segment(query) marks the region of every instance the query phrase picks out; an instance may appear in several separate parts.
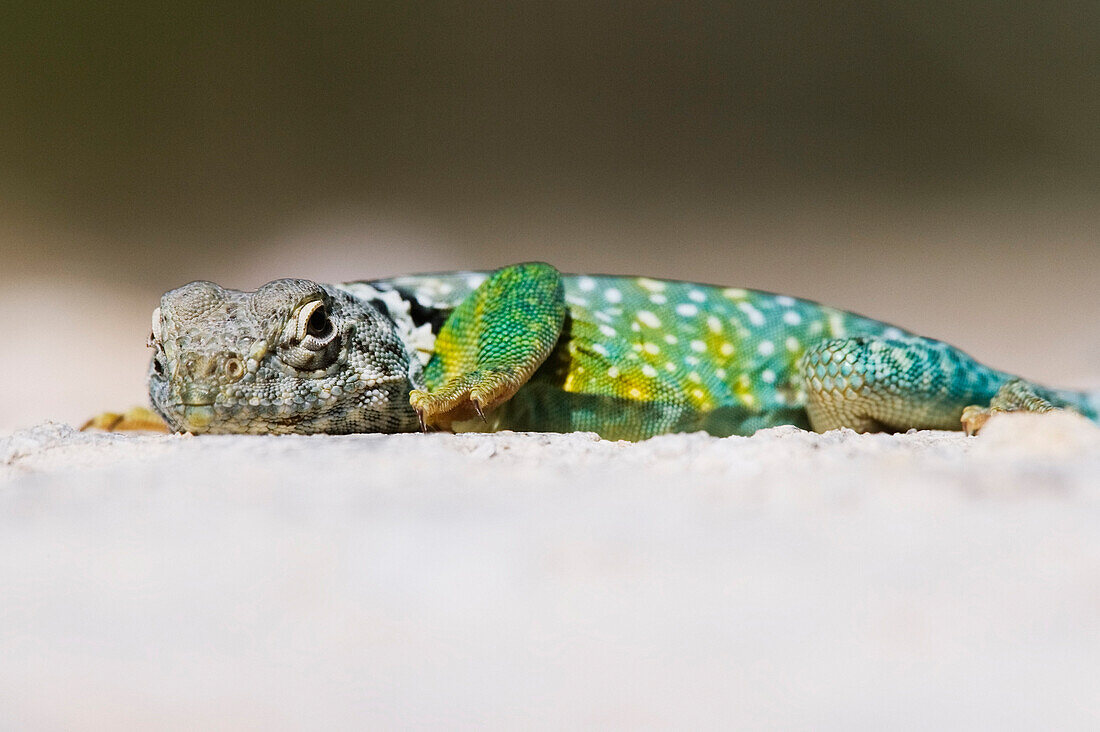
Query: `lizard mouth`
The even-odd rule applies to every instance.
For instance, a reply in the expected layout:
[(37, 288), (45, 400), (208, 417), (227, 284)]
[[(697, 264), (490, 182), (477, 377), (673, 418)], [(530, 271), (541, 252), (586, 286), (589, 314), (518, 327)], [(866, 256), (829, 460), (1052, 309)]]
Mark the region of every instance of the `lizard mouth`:
[(214, 407), (212, 403), (206, 404), (182, 404), (184, 426), (190, 431), (195, 432), (205, 431), (214, 420), (215, 415), (214, 411)]
[(180, 397), (180, 405), (184, 407), (201, 407), (212, 406), (216, 400), (216, 391), (212, 388), (196, 387), (194, 384), (182, 390)]

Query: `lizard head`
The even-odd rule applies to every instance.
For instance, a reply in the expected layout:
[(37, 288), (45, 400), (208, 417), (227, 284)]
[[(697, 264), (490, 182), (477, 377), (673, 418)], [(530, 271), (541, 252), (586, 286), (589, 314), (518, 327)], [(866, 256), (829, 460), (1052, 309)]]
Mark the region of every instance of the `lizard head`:
[(408, 402), (408, 392), (421, 382), (421, 362), (410, 357), (392, 322), (372, 306), (340, 290), (300, 278), (271, 281), (254, 292), (231, 291), (208, 281), (193, 282), (164, 294), (153, 316), (149, 345), (155, 350), (148, 373), (151, 403), (172, 429), (197, 433), (302, 433), (393, 432), (416, 428), (416, 416)]

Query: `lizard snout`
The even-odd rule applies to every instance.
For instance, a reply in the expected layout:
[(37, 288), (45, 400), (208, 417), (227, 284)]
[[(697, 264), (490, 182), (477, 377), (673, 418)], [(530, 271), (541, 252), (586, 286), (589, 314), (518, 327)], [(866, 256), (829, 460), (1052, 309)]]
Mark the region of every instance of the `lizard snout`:
[(203, 353), (190, 352), (181, 358), (174, 382), (173, 390), (177, 397), (183, 428), (190, 432), (199, 433), (207, 431), (215, 420), (215, 404), (219, 395), (226, 386), (240, 380), (246, 372), (246, 367), (238, 354), (227, 352)]
[(237, 354), (224, 352), (210, 353), (192, 353), (183, 355), (174, 381), (179, 404), (190, 407), (201, 407), (213, 405), (222, 388), (240, 380), (246, 372), (244, 362)]
[(184, 355), (180, 362), (179, 376), (188, 382), (197, 385), (207, 385), (211, 386), (229, 384), (239, 381), (244, 375), (246, 371), (242, 358), (234, 353), (219, 352), (212, 354), (193, 353)]

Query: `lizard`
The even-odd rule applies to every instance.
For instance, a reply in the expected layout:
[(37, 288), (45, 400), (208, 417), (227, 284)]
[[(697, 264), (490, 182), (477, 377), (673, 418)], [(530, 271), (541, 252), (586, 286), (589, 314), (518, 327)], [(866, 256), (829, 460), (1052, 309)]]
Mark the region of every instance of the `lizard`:
[(420, 430), (594, 432), (607, 439), (640, 440), (663, 433), (703, 431), (717, 436), (750, 435), (758, 429), (788, 424), (819, 432), (846, 427), (858, 432), (952, 429), (975, 433), (993, 412), (1071, 409), (1097, 422), (1100, 395), (1048, 388), (984, 365), (955, 347), (870, 318), (803, 299), (754, 290), (642, 277), (562, 274), (548, 263), (521, 263), (496, 270), (413, 275), (331, 285), (300, 279), (275, 280), (249, 293), (198, 280), (164, 294), (152, 317), (149, 395), (154, 409), (170, 430), (195, 433), (303, 433), (406, 432)]

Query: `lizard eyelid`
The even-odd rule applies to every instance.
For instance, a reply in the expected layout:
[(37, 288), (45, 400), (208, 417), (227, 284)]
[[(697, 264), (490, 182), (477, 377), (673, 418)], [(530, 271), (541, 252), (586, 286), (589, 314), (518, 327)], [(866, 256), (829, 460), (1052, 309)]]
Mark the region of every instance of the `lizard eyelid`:
[(306, 335), (314, 337), (319, 339), (323, 339), (329, 335), (333, 328), (332, 323), (323, 305), (320, 307), (315, 308), (309, 317), (306, 324)]
[(336, 335), (335, 325), (329, 316), (324, 301), (314, 301), (305, 304), (300, 309), (293, 323), (294, 332), (292, 340), (297, 342), (301, 347), (313, 351), (319, 351), (325, 348), (332, 342)]

